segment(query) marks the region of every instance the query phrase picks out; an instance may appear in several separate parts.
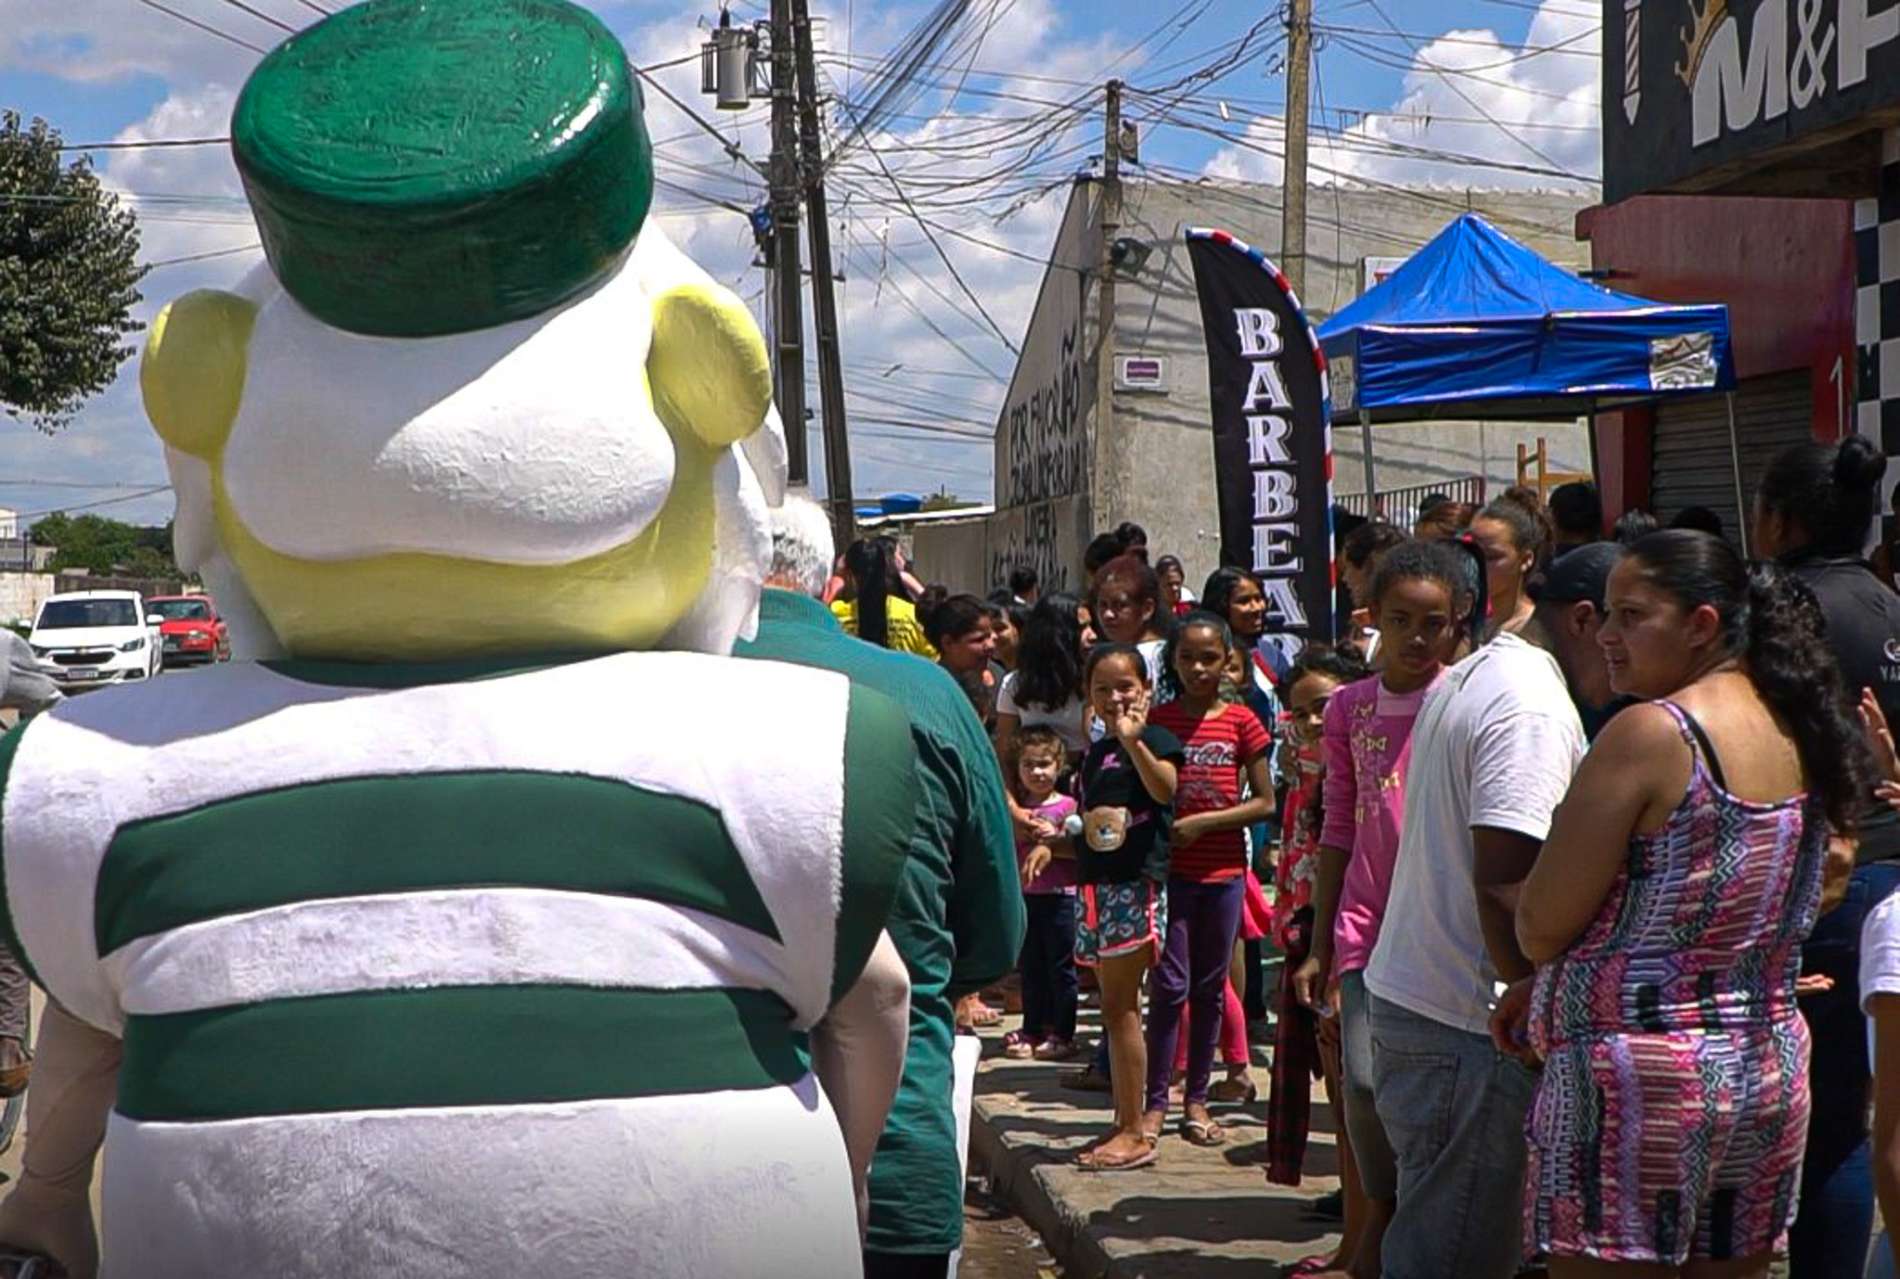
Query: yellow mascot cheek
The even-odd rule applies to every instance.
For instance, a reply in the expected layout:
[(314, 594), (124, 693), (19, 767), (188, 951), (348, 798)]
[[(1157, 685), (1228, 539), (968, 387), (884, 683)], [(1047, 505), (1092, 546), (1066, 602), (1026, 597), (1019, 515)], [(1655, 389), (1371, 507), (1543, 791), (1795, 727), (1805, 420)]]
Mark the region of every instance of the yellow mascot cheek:
[(153, 323), (140, 367), (140, 384), (146, 412), (158, 435), (171, 447), (208, 461), (216, 459), (236, 418), (246, 379), (247, 351), (257, 311), (250, 300), (219, 290), (200, 290), (183, 295), (166, 306)]
[(653, 305), (653, 336), (647, 362), (656, 411), (677, 440), (690, 433), (706, 445), (719, 448), (741, 441), (760, 427), (771, 400), (772, 386), (769, 356), (754, 319), (737, 297), (718, 285), (679, 285), (660, 295)]

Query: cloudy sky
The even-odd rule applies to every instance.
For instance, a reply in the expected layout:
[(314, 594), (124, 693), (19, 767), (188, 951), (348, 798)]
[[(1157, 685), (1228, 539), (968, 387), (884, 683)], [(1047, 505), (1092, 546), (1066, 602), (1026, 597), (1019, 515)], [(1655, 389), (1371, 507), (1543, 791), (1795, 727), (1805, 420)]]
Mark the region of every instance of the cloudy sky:
[[(842, 146), (830, 181), (856, 485), (860, 495), (941, 490), (989, 500), (992, 431), (1071, 179), (1100, 153), (1101, 81), (1112, 75), (1128, 83), (1125, 114), (1142, 128), (1142, 161), (1157, 175), (1279, 181), (1285, 45), (1276, 4), (1250, 0), (971, 0), (964, 20), (901, 91), (885, 99), (881, 63), (938, 7), (933, 3), (815, 0), (828, 134)], [(226, 147), (193, 142), (224, 137), (234, 94), (263, 50), (345, 0), (5, 0), (8, 21), (0, 26), (0, 105), (48, 119), (71, 145), (130, 144), (91, 152), (99, 170), (140, 215), (147, 275), (140, 318), (189, 288), (227, 285), (259, 260), (255, 233)], [(1316, 0), (1317, 56), (1311, 158), (1317, 183), (1359, 178), (1474, 187), (1588, 188), (1600, 169), (1597, 124), (1600, 8), (1590, 0)], [(135, 360), (65, 433), (50, 439), (0, 417), (0, 505), (29, 513), (86, 507), (144, 523), (170, 515), (161, 452), (137, 404)], [(647, 92), (648, 125), (658, 149), (658, 217), (666, 232), (763, 315), (763, 280), (744, 213), (764, 198), (760, 177), (661, 94)], [(767, 153), (766, 108), (720, 114), (700, 95), (695, 52), (719, 6), (655, 0), (585, 0), (623, 40), (633, 60), (755, 161)], [(732, 0), (734, 22), (763, 17), (760, 4)], [(886, 112), (860, 132), (851, 123), (881, 99)]]

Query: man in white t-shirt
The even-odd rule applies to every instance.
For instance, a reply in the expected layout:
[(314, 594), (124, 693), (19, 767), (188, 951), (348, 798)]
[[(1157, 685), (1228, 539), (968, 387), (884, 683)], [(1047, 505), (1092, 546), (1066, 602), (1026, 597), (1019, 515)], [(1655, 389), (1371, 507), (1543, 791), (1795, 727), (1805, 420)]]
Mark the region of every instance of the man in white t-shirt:
[(1505, 634), (1451, 669), (1423, 706), (1413, 731), (1400, 847), (1382, 932), (1364, 977), (1371, 1004), (1375, 1104), (1394, 1146), (1399, 1168), (1398, 1205), (1382, 1251), (1386, 1279), (1508, 1279), (1518, 1269), (1522, 1188), (1526, 1153), (1523, 1125), (1535, 1082), (1525, 1065), (1494, 1050), (1487, 1030), (1497, 984), (1529, 975), (1533, 968), (1516, 947), (1511, 910), (1516, 890), (1530, 870), (1585, 747), (1582, 729), (1559, 666), (1549, 653), (1517, 635)]

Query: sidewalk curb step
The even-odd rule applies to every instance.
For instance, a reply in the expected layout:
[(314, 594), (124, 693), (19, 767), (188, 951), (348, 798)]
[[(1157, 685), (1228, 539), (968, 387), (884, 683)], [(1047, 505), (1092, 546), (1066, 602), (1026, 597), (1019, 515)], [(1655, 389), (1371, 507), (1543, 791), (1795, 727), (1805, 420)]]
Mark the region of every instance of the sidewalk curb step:
[(1041, 1237), (1045, 1248), (1062, 1268), (1063, 1279), (1108, 1279), (1113, 1268), (1111, 1257), (1088, 1229), (1085, 1215), (1067, 1209), (1039, 1174), (1038, 1162), (1027, 1148), (1012, 1145), (994, 1122), (983, 1097), (975, 1098), (971, 1128), (971, 1164), (988, 1174), (993, 1195), (1010, 1205)]

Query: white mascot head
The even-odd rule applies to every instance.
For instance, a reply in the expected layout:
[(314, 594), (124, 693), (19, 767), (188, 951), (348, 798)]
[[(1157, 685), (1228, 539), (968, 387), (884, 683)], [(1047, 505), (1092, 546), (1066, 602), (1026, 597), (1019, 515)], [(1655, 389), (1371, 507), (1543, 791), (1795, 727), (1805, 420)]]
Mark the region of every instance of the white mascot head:
[(562, 0), (370, 0), (285, 41), (256, 67), (235, 108), (232, 143), (268, 257), (234, 292), (199, 291), (174, 300), (155, 321), (140, 376), (149, 417), (164, 441), (178, 499), (177, 555), (219, 594), (247, 655), (358, 660), (434, 660), (524, 652), (585, 652), (670, 646), (722, 653), (751, 627), (770, 547), (765, 508), (782, 497), (784, 441), (771, 414), (768, 354), (748, 311), (649, 223), (654, 171), (640, 95), (619, 42), (592, 15)]

